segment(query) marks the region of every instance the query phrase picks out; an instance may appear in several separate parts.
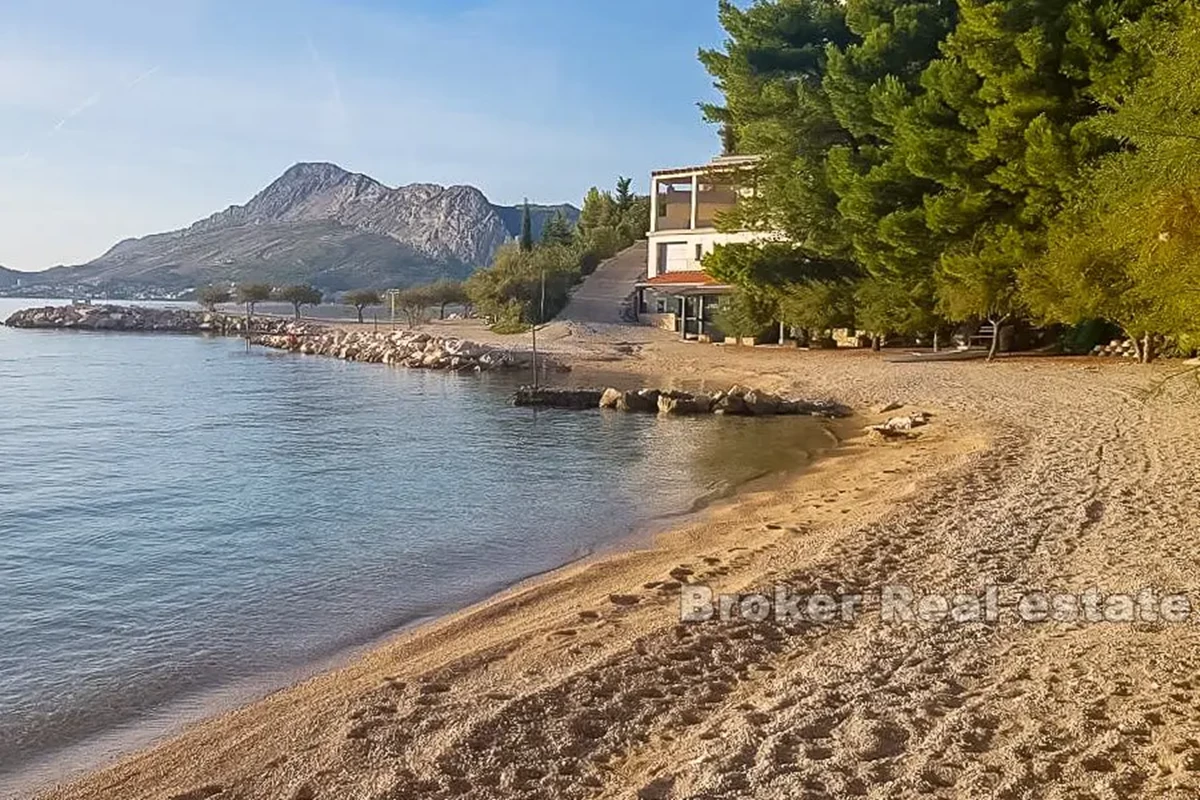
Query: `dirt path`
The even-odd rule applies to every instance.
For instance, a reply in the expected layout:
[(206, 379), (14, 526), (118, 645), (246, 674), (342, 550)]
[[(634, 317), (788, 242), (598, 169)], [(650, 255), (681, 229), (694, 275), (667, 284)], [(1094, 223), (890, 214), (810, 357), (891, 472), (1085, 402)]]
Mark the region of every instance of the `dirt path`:
[(871, 593), (898, 584), (920, 593), (977, 593), (994, 584), (1005, 603), (1030, 590), (1137, 592), (1146, 587), (1189, 594), (1200, 609), (1200, 445), (1197, 396), (1178, 386), (1147, 404), (1140, 391), (1164, 371), (1072, 360), (886, 365), (873, 355), (750, 351), (682, 344), (655, 336), (633, 343), (614, 333), (570, 350), (583, 369), (610, 370), (617, 352), (623, 369), (694, 386), (726, 386), (734, 380), (867, 406), (893, 399), (936, 412), (935, 422), (918, 441), (897, 446), (857, 444), (787, 485), (746, 495), (650, 548), (580, 565), (405, 637), (352, 666), (195, 729), (186, 736), (53, 795), (64, 798), (658, 798), (1189, 798), (1200, 796), (1200, 655), (1196, 623), (887, 623), (869, 600), (853, 624), (733, 620), (678, 624), (679, 583), (702, 583), (727, 592), (785, 584), (796, 592)]

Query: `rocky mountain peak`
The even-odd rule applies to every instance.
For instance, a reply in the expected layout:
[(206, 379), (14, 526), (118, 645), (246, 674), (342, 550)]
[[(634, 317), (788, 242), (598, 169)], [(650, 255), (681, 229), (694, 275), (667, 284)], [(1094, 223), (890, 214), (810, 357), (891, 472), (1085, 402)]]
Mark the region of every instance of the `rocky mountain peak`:
[[(490, 262), (498, 248), (518, 234), (521, 211), (516, 207), (494, 206), (478, 188), (467, 185), (442, 186), (434, 183), (414, 183), (394, 188), (329, 162), (295, 163), (243, 205), (234, 205), (180, 230), (120, 242), (103, 255), (81, 267), (63, 267), (46, 274), (86, 282), (106, 281), (173, 286), (252, 278), (279, 283), (309, 281), (330, 289), (405, 285), (444, 276), (461, 277)], [(578, 210), (568, 207), (532, 207), (535, 236), (550, 215), (561, 208), (573, 219)]]

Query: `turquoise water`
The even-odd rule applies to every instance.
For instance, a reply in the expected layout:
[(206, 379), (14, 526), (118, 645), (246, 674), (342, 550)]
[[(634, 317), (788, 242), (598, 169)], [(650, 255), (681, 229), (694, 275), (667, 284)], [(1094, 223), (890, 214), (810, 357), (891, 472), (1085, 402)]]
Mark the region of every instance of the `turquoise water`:
[[(0, 743), (0, 795), (56, 778), (119, 753), (221, 704), (248, 699), (410, 623), (468, 604), (522, 579), (621, 540), (666, 514), (679, 512), (714, 485), (805, 462), (814, 443), (827, 441), (813, 421), (674, 420), (596, 412), (534, 412), (507, 406), (508, 379), (401, 370), (252, 348), (237, 340), (179, 336), (0, 330)], [(30, 302), (0, 300), (0, 318)]]

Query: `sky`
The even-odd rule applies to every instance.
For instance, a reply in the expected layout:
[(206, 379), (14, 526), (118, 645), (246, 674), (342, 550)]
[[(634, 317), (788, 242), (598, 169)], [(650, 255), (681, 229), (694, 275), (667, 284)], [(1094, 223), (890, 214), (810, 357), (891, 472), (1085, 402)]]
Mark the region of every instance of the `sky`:
[(24, 271), (87, 262), (124, 238), (179, 228), (233, 204), (242, 204), (296, 161), (330, 161), (393, 186), (416, 182), (476, 185), (495, 203), (579, 202), (590, 185), (610, 186), (619, 174), (633, 176), (644, 192), (650, 169), (703, 162), (719, 150), (717, 131), (702, 120), (696, 103), (716, 98), (709, 77), (695, 58), (697, 49), (721, 44), (715, 0), (71, 0), (5, 0), (0, 5), (0, 265)]

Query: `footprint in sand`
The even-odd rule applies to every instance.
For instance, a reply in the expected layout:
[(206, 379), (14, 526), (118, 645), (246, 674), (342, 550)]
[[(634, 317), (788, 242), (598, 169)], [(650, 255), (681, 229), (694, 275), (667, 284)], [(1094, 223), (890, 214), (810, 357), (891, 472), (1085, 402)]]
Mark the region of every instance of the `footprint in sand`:
[(170, 796), (169, 800), (203, 800), (224, 793), (224, 787), (218, 784), (212, 784)]
[(451, 687), (447, 684), (439, 682), (431, 682), (423, 685), (420, 690), (422, 694), (428, 695), (435, 694), (442, 694), (450, 692)]

